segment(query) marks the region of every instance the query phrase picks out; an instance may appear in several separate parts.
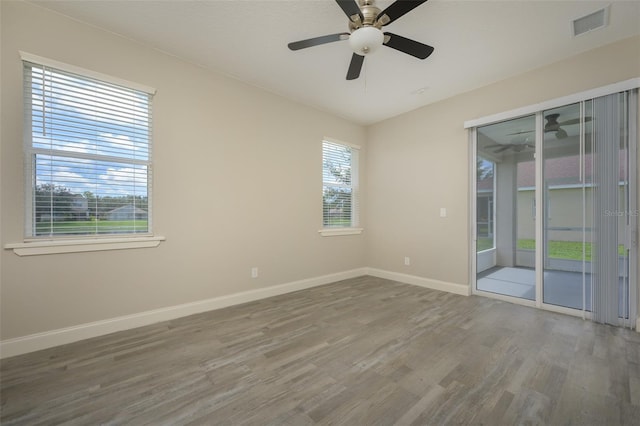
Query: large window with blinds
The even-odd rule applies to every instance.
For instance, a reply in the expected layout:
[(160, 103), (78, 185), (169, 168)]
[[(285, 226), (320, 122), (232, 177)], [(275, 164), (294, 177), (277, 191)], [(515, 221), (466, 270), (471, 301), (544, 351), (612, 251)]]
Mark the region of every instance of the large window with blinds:
[(323, 228), (350, 228), (359, 226), (358, 197), (358, 165), (359, 149), (351, 145), (325, 140), (322, 145), (323, 157)]
[(25, 137), (27, 202), (26, 211), (26, 236), (31, 238), (48, 237), (67, 237), (133, 234), (150, 234), (151, 228), (151, 93), (60, 69), (24, 61)]

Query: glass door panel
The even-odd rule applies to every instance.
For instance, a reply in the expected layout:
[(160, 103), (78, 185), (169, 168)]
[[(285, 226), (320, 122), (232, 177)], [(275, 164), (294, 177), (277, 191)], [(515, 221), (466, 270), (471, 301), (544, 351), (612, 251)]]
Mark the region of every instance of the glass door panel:
[(535, 167), (534, 159), (535, 147), (535, 116), (532, 115), (477, 128), (476, 203), (476, 285), (478, 290), (531, 300), (535, 300)]
[(544, 251), (543, 268), (543, 303), (590, 311), (591, 307), (591, 202), (592, 198), (591, 171), (591, 102), (582, 104), (578, 103), (544, 111), (543, 161), (543, 206), (544, 216), (543, 227)]

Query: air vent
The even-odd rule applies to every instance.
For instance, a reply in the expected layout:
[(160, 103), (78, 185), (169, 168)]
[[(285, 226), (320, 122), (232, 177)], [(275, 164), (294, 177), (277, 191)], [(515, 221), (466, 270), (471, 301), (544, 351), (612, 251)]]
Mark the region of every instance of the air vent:
[(608, 22), (608, 7), (604, 8), (587, 15), (577, 19), (573, 20), (573, 31), (574, 37), (606, 26)]

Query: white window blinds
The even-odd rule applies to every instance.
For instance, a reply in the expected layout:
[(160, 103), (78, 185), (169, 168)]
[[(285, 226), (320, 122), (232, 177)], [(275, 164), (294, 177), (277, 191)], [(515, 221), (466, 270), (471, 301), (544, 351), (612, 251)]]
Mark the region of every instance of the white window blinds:
[(333, 227), (338, 228), (357, 227), (359, 223), (358, 183), (358, 165), (359, 149), (348, 145), (329, 141), (323, 141), (323, 228)]
[(30, 62), (24, 61), (25, 141), (27, 184), (26, 237), (46, 237), (111, 234), (129, 234), (150, 233), (151, 163), (151, 95), (146, 92)]

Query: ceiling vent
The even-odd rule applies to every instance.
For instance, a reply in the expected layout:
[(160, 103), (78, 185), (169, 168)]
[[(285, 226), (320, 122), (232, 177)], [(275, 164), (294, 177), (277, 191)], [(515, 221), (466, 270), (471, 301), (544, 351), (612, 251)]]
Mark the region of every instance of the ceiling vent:
[(601, 28), (605, 27), (608, 23), (608, 15), (609, 7), (605, 7), (592, 13), (582, 17), (573, 20), (573, 35), (578, 36), (591, 31)]

